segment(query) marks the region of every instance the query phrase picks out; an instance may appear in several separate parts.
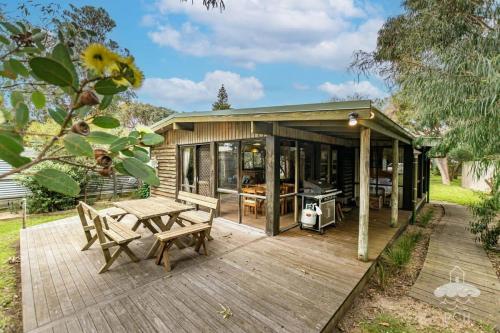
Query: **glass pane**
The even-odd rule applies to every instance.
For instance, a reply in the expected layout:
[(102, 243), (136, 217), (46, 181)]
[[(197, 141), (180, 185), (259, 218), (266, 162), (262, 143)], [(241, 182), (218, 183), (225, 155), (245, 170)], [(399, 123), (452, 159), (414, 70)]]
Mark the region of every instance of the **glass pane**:
[(321, 145), (320, 156), (320, 180), (325, 181), (327, 181), (328, 175), (328, 158), (330, 147), (326, 145)]
[(338, 151), (335, 149), (334, 148), (331, 152), (331, 184), (336, 187), (337, 187), (338, 183)]
[(226, 219), (234, 222), (239, 223), (238, 209), (239, 201), (239, 195), (237, 194), (219, 193), (220, 204), (220, 214), (219, 216)]
[(299, 156), (300, 160), (300, 164), (299, 171), (300, 175), (299, 180), (299, 186), (301, 186), (304, 180), (314, 180), (314, 166), (313, 145), (309, 143), (301, 143), (300, 146)]
[(294, 210), (295, 196), (290, 196), (289, 194), (295, 193), (295, 172), (296, 164), (295, 157), (296, 147), (294, 141), (282, 140), (280, 144), (280, 218), (280, 228), (285, 228), (295, 224), (295, 219)]
[(254, 140), (250, 141), (242, 141), (242, 177), (241, 181), (243, 187), (250, 185), (258, 185), (265, 184), (265, 142), (262, 140)]
[(183, 147), (181, 150), (181, 158), (182, 162), (181, 171), (181, 190), (188, 192), (194, 192), (195, 188), (194, 187), (194, 147)]
[(265, 228), (266, 219), (265, 215), (266, 203), (265, 197), (266, 193), (265, 164), (265, 141), (261, 140), (246, 140), (242, 142), (242, 177), (241, 181), (242, 185), (241, 192), (243, 194), (241, 198), (241, 212), (242, 210), (241, 223), (262, 229)]
[(235, 142), (225, 142), (218, 144), (218, 187), (226, 189), (237, 190), (238, 156), (238, 144)]

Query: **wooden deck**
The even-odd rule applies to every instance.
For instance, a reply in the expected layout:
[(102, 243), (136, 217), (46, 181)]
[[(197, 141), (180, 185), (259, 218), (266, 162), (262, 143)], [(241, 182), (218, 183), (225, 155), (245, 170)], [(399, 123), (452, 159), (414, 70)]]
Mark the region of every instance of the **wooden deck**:
[[(445, 203), (445, 214), (440, 224), (431, 236), (427, 255), (424, 265), (416, 282), (412, 287), (410, 293), (413, 297), (445, 309), (458, 315), (487, 323), (500, 328), (500, 284), (492, 265), (484, 250), (479, 244), (475, 243), (473, 237), (466, 228), (472, 217), (465, 207)], [(447, 299), (445, 303), (434, 295), (434, 290), (439, 287), (450, 282), (457, 275), (462, 283), (462, 272), (464, 282), (479, 289), (481, 294), (477, 297), (471, 297), (469, 302), (465, 303), (465, 299), (461, 299), (462, 304), (457, 305), (453, 299)]]
[[(26, 229), (21, 232), (23, 323), (25, 332), (195, 332), (202, 331), (261, 332), (315, 332), (332, 328), (362, 287), (373, 267), (373, 262), (364, 263), (357, 260), (357, 216), (353, 211), (347, 219), (335, 228), (331, 228), (323, 235), (295, 228), (273, 238), (267, 237), (261, 232), (220, 219), (215, 219), (212, 234), (214, 240), (208, 243), (210, 253), (208, 257), (198, 255), (191, 249), (171, 250), (173, 269), (169, 274), (151, 260), (142, 260), (137, 263), (130, 262), (126, 256), (121, 257), (109, 271), (103, 274), (97, 274), (104, 257), (96, 244), (83, 253), (79, 250), (85, 242), (78, 218), (70, 218)], [(400, 229), (389, 227), (390, 210), (370, 211), (370, 259), (376, 258)], [(130, 246), (142, 259), (153, 241), (149, 231), (139, 228), (144, 237)], [(233, 315), (225, 320), (220, 313), (221, 304), (231, 309)], [(405, 225), (411, 212), (400, 211), (400, 225)]]

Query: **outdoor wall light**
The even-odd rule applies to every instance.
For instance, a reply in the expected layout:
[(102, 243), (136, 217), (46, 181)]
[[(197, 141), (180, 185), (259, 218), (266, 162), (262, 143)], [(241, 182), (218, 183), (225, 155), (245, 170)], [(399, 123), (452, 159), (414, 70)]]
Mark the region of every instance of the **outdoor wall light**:
[(348, 120), (349, 118), (348, 124), (349, 126), (353, 126), (357, 125), (358, 122), (357, 117), (358, 119), (358, 114), (354, 112), (353, 112), (348, 115)]

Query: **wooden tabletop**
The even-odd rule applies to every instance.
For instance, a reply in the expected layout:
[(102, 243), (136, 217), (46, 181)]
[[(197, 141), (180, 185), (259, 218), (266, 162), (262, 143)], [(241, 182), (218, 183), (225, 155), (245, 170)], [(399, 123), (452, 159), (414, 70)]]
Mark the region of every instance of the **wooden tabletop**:
[(120, 208), (131, 214), (135, 215), (139, 219), (149, 219), (155, 217), (179, 213), (194, 209), (194, 207), (176, 202), (175, 200), (159, 197), (149, 197), (151, 198), (144, 199), (126, 200), (113, 203), (113, 205)]

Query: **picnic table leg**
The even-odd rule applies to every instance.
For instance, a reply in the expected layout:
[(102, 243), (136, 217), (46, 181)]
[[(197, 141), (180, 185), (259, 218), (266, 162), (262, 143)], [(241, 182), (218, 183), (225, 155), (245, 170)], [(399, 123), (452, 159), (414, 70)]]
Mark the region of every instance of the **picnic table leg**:
[[(163, 226), (165, 226), (165, 230), (161, 230), (163, 231), (170, 230), (174, 223), (177, 223), (182, 226), (183, 226), (181, 221), (180, 223), (177, 218), (180, 213), (174, 213), (176, 214), (171, 214), (169, 219), (166, 225)], [(182, 249), (188, 247), (184, 242), (179, 239), (176, 239), (174, 242), (179, 249)], [(161, 223), (161, 219), (159, 218), (160, 219), (160, 223)]]

